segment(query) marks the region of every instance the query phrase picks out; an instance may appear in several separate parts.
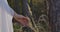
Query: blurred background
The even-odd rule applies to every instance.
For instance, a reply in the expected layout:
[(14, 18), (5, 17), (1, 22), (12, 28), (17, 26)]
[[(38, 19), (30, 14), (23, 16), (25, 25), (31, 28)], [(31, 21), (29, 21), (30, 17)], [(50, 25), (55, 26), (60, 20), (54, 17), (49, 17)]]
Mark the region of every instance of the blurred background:
[(30, 26), (34, 28), (35, 29), (31, 29), (30, 27), (22, 27), (20, 23), (15, 20), (14, 17), (12, 21), (13, 21), (14, 32), (48, 32), (49, 31), (48, 27), (49, 29), (49, 24), (48, 11), (49, 9), (47, 0), (8, 0), (8, 2), (10, 6), (13, 10), (19, 14), (21, 14), (25, 16), (27, 16), (31, 19), (30, 24), (33, 26)]

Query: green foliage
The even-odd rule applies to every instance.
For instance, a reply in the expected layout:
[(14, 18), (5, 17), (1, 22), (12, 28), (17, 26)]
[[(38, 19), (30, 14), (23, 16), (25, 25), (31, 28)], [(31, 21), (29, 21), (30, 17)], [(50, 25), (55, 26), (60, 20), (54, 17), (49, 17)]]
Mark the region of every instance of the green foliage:
[[(39, 32), (48, 32), (48, 21), (47, 10), (45, 6), (46, 6), (44, 2), (46, 0), (32, 0), (32, 5), (33, 3), (32, 7), (29, 7), (32, 9), (33, 17), (35, 21), (35, 23), (37, 27), (38, 29), (39, 27)], [(22, 0), (18, 0), (20, 1), (16, 0), (19, 2), (16, 4), (18, 4), (20, 8), (19, 9), (21, 10), (18, 11), (17, 9), (15, 10), (15, 1), (14, 3), (15, 0), (8, 0), (9, 5), (13, 8), (17, 13), (20, 12), (18, 13), (22, 14)], [(22, 27), (22, 26), (16, 23), (13, 23), (14, 31), (15, 32), (20, 32), (20, 31)], [(29, 5), (30, 4), (30, 0), (28, 0)]]

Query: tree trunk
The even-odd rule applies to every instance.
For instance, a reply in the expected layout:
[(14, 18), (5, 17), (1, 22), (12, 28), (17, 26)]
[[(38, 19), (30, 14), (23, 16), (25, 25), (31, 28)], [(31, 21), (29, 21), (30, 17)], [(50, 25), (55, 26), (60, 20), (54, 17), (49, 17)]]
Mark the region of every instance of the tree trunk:
[[(23, 15), (29, 17), (31, 19), (31, 21), (29, 21), (29, 27), (32, 28), (31, 30), (33, 30), (33, 31), (31, 31), (32, 32), (35, 31), (35, 32), (38, 32), (36, 31), (38, 29), (36, 27), (33, 17), (32, 17), (32, 14), (31, 14), (29, 9), (30, 8), (28, 3), (28, 0), (23, 0), (23, 8), (22, 8), (22, 12), (24, 12)], [(37, 29), (35, 30), (35, 28)], [(29, 29), (30, 30), (30, 29)]]
[(20, 1), (18, 0), (14, 0), (14, 9), (18, 14), (22, 14), (20, 12), (20, 4), (19, 6)]
[(48, 0), (49, 2), (49, 23), (51, 27), (51, 32), (60, 32), (60, 24), (59, 26), (60, 22), (60, 0)]

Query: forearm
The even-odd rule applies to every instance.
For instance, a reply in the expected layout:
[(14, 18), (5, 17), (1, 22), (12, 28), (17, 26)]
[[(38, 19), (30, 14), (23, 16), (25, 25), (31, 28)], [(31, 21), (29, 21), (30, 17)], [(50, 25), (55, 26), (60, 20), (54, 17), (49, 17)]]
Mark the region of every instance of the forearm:
[(17, 20), (19, 19), (17, 18), (21, 15), (19, 15), (15, 12), (14, 11), (14, 16), (13, 17)]
[(21, 18), (25, 16), (21, 15), (20, 15), (15, 12), (14, 11), (14, 16), (12, 17), (17, 18)]

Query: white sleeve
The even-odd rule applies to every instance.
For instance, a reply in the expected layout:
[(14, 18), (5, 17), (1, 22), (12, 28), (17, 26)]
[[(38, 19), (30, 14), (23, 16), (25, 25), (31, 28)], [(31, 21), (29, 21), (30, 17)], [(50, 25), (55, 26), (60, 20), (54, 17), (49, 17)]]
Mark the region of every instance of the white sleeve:
[(14, 10), (10, 7), (8, 3), (4, 2), (6, 3), (3, 3), (3, 7), (6, 11), (8, 13), (13, 16), (14, 16)]
[(14, 10), (11, 8), (10, 7), (11, 15), (14, 16)]

